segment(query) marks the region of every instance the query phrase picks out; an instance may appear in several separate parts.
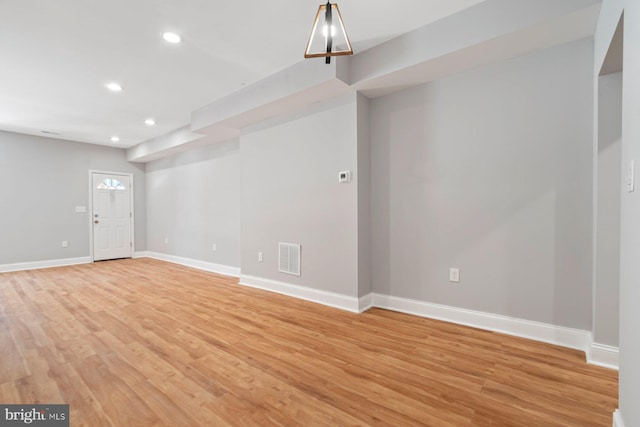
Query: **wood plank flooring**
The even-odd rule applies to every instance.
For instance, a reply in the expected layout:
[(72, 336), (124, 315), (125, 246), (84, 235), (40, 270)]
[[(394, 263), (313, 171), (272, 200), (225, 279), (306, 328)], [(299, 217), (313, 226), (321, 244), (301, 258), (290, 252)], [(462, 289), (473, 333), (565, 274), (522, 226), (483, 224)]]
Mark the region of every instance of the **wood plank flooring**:
[(363, 426), (610, 426), (617, 399), (617, 372), (587, 365), (581, 352), (485, 331), (377, 309), (358, 315), (271, 293), (236, 285), (238, 280), (154, 260), (142, 259), (105, 262), (78, 266), (0, 274), (0, 403), (70, 403), (71, 426)]

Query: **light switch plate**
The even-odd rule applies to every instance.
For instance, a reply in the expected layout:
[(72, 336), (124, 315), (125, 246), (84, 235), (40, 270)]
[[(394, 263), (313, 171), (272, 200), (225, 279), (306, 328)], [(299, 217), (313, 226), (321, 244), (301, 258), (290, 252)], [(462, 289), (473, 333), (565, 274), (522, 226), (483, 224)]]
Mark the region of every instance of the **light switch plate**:
[(627, 192), (632, 193), (630, 192), (634, 192), (635, 187), (634, 182), (634, 160), (631, 160), (629, 164), (627, 178)]
[(87, 211), (87, 210), (86, 206), (76, 206), (75, 208), (75, 212), (78, 213), (86, 213)]

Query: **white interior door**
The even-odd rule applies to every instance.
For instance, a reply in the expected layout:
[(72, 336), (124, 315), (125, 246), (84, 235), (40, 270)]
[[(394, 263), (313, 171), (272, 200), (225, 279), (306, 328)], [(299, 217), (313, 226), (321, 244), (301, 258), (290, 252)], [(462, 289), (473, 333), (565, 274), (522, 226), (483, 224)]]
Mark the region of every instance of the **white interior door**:
[(93, 255), (94, 261), (123, 258), (128, 258), (132, 256), (132, 232), (131, 187), (130, 176), (113, 174), (92, 173), (92, 191)]

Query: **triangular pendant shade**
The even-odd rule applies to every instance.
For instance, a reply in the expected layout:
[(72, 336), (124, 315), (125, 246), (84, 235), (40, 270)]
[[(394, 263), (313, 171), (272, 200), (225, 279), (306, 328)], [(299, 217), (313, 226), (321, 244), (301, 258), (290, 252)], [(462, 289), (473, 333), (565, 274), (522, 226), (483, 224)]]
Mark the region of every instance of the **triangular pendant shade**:
[(328, 4), (320, 5), (319, 7), (305, 52), (305, 58), (327, 57), (349, 55), (354, 54), (348, 37), (346, 33), (340, 12), (337, 4)]

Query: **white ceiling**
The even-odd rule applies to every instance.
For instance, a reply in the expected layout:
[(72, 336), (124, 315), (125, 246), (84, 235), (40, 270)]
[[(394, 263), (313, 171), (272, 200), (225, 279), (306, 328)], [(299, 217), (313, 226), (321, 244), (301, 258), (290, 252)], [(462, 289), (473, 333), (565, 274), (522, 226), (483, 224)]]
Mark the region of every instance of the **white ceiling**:
[[(320, 0), (182, 0), (178, 1), (160, 0), (0, 0), (0, 129), (49, 137), (41, 131), (54, 132), (56, 138), (127, 148), (189, 124), (191, 111), (302, 60), (305, 46)], [(396, 0), (389, 2), (366, 0), (340, 0), (339, 4), (346, 28), (356, 53), (476, 4), (484, 0)], [(174, 31), (184, 38), (180, 45), (169, 45), (160, 38), (164, 31)], [(125, 88), (121, 93), (110, 93), (103, 85), (115, 79)], [(148, 128), (143, 121), (152, 116), (158, 125)], [(120, 143), (109, 142), (112, 135), (120, 136)]]

